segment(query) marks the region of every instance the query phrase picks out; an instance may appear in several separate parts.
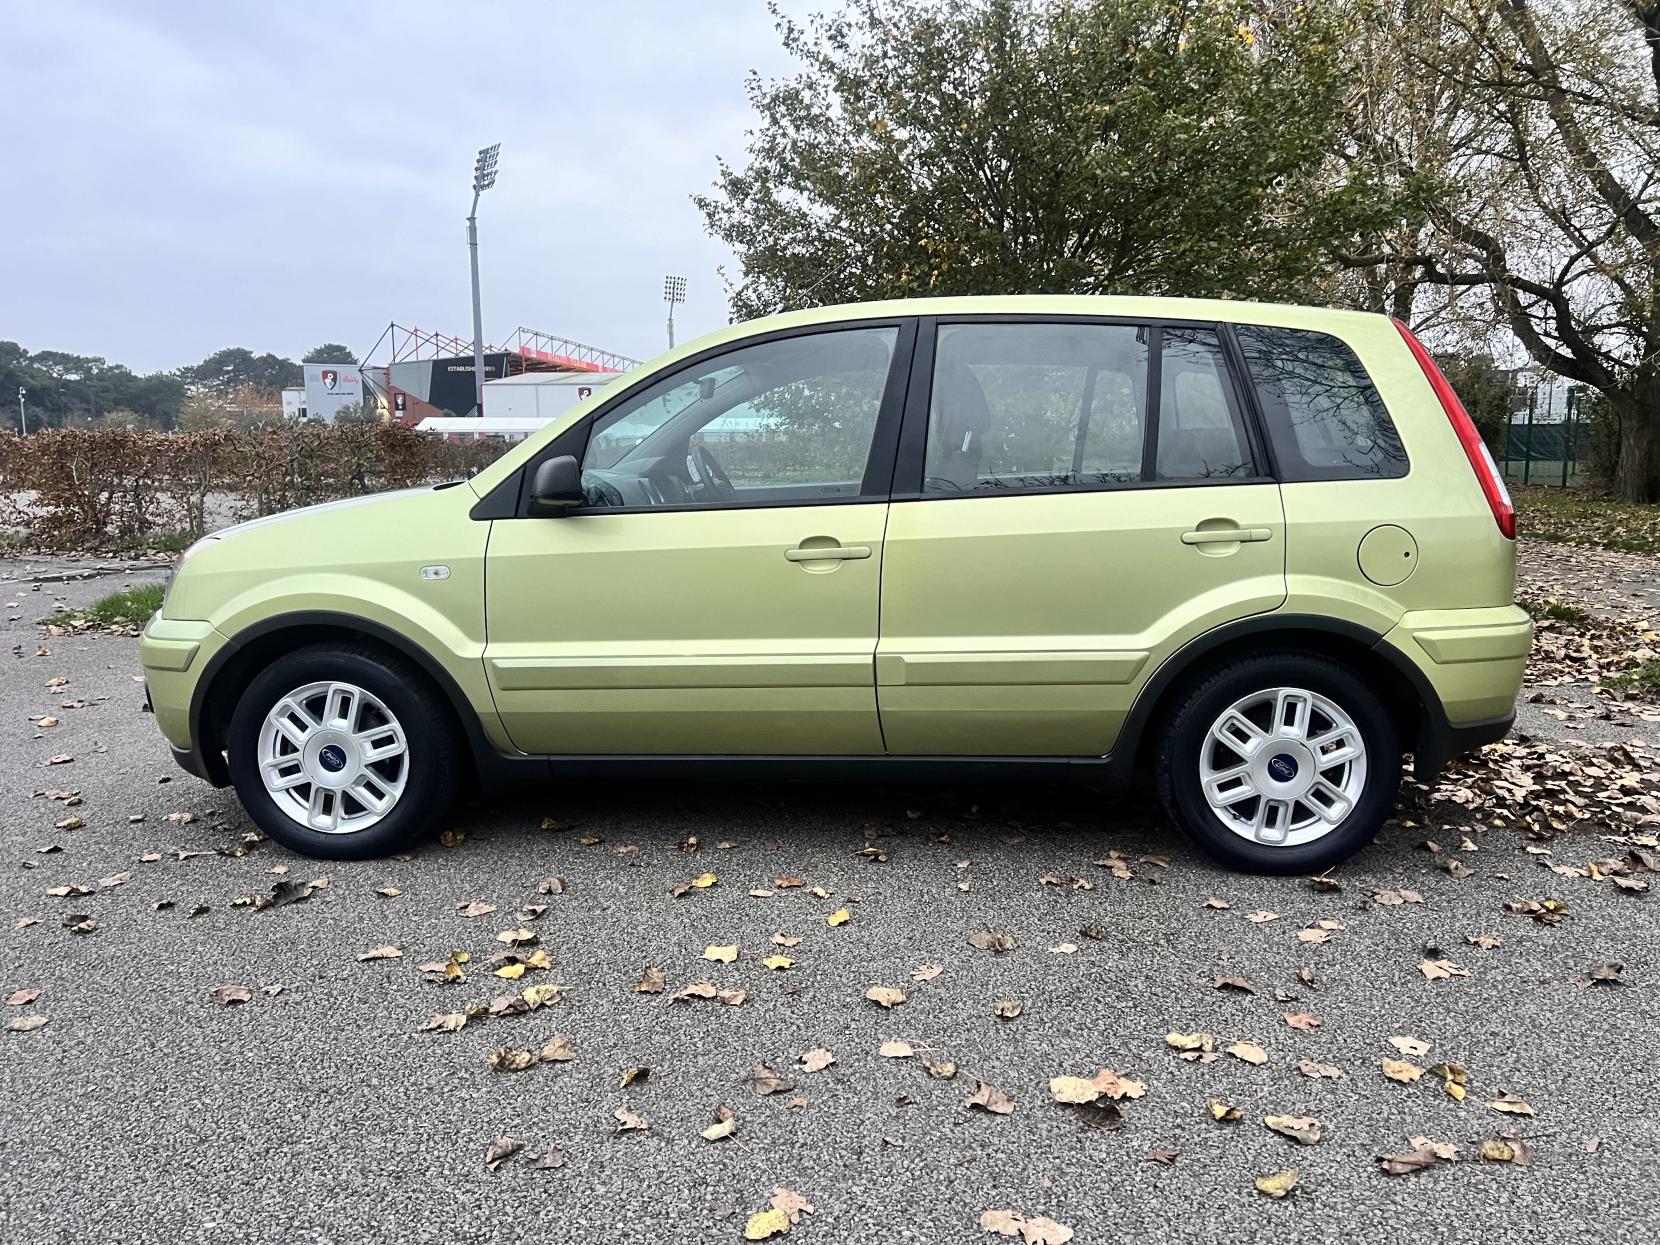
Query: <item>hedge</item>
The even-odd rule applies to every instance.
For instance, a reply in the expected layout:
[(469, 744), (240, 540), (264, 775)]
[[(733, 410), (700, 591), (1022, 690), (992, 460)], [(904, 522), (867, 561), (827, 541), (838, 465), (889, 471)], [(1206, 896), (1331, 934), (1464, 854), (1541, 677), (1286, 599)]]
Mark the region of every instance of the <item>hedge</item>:
[(142, 541), (155, 535), (182, 532), (198, 535), (225, 518), (244, 519), (320, 502), (471, 475), (509, 447), (499, 440), (450, 442), (392, 424), (330, 424), (299, 422), (248, 430), (215, 430), (179, 433), (101, 429), (50, 429), (27, 436), (0, 433), (0, 524), (20, 532), (26, 542), (39, 546), (95, 548)]

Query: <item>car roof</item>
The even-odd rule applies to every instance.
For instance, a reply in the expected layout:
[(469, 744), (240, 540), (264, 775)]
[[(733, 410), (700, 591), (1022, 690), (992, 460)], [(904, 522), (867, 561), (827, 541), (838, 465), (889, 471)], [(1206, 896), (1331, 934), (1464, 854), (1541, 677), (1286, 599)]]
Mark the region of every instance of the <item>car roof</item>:
[(768, 316), (731, 326), (749, 333), (814, 324), (905, 316), (1002, 315), (1101, 316), (1314, 326), (1347, 320), (1374, 323), (1385, 318), (1375, 313), (1307, 305), (1239, 300), (1187, 298), (1166, 296), (1022, 294), (913, 298), (829, 305)]

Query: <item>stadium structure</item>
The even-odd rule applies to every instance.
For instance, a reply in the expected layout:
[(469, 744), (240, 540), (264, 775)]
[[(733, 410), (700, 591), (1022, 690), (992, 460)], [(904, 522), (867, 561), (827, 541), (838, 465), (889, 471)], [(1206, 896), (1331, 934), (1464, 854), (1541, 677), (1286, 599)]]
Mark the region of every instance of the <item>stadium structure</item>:
[[(475, 398), (475, 362), (471, 340), (391, 323), (359, 365), (365, 406), (371, 403), (386, 417), (412, 427), (430, 417), (479, 415)], [(521, 325), (503, 344), (485, 346), (484, 360), (486, 381), (530, 373), (618, 373), (636, 367), (638, 360)]]

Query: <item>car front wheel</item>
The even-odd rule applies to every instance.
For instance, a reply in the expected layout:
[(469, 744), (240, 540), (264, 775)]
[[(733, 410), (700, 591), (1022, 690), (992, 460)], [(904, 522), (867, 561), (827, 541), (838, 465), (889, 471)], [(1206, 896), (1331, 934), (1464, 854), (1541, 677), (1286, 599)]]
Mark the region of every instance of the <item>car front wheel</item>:
[(400, 659), (370, 646), (319, 644), (283, 656), (255, 677), (239, 699), (230, 725), (228, 755), (231, 776), (243, 804), (262, 831), (285, 846), (311, 857), (364, 860), (404, 849), (435, 830), (454, 801), (462, 760), (447, 706), (422, 673)]
[(1310, 653), (1274, 652), (1230, 662), (1191, 688), (1169, 720), (1160, 751), (1158, 777), (1161, 799), (1172, 818), (1211, 854), (1237, 870), (1272, 874), (1318, 873), (1349, 858), (1371, 840), (1392, 808), (1400, 779), (1401, 751), (1397, 727), (1379, 696), (1354, 671), (1326, 657)]

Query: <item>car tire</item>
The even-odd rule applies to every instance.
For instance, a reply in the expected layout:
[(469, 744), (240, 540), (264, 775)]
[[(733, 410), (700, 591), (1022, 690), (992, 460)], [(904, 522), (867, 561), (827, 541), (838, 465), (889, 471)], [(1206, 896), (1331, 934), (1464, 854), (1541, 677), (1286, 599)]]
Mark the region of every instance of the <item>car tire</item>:
[(1233, 660), (1202, 677), (1180, 697), (1160, 738), (1156, 778), (1161, 802), (1172, 819), (1209, 854), (1232, 869), (1261, 874), (1317, 874), (1348, 859), (1372, 840), (1393, 807), (1401, 776), (1402, 749), (1397, 725), (1379, 695), (1349, 667), (1320, 654), (1286, 649)]
[(311, 857), (340, 860), (377, 858), (408, 848), (436, 832), (453, 804), (464, 773), (462, 745), (449, 705), (422, 671), (404, 659), (367, 644), (325, 643), (301, 648), (272, 662), (246, 686), (233, 712), (227, 739), (230, 777), (246, 810), (264, 834), (292, 850)]

